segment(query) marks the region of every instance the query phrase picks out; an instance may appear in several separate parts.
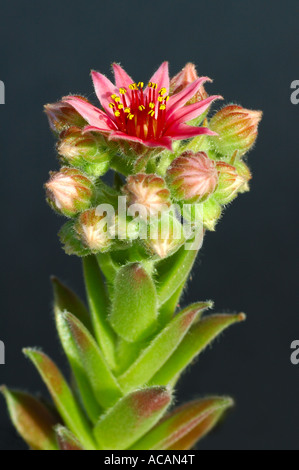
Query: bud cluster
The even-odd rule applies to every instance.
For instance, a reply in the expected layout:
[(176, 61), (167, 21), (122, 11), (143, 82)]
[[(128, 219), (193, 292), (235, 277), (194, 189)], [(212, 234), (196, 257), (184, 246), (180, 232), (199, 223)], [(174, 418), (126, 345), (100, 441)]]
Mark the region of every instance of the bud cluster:
[[(208, 119), (208, 106), (203, 106), (203, 112), (196, 117), (190, 112), (189, 126), (180, 123), (172, 133), (181, 132), (181, 138), (172, 143), (172, 148), (159, 148), (151, 142), (147, 146), (133, 134), (144, 136), (150, 132), (153, 139), (157, 135), (159, 120), (153, 125), (151, 118), (155, 119), (155, 112), (142, 121), (143, 129), (139, 128), (142, 117), (131, 114), (128, 138), (118, 140), (109, 135), (111, 124), (107, 116), (82, 97), (65, 97), (58, 103), (45, 105), (45, 109), (51, 127), (58, 137), (57, 150), (62, 167), (60, 171), (52, 173), (46, 187), (48, 201), (55, 210), (71, 219), (61, 230), (60, 237), (67, 252), (83, 256), (93, 253), (122, 250), (134, 245), (134, 250), (141, 251), (143, 257), (165, 258), (174, 252), (198, 229), (214, 230), (225, 206), (240, 194), (249, 190), (250, 171), (244, 159), (245, 155), (254, 145), (262, 112), (245, 109), (236, 105), (226, 106)], [(175, 111), (167, 111), (168, 102), (176, 107), (185, 98), (185, 103), (177, 115), (182, 115), (189, 106), (199, 108), (209, 97), (203, 85), (207, 78), (199, 79), (194, 64), (189, 63), (170, 80), (169, 90), (162, 88), (158, 92), (161, 112), (175, 115)], [(110, 108), (120, 120), (124, 110), (121, 97), (126, 93), (126, 88), (120, 88), (120, 94), (111, 96)], [(109, 187), (100, 179), (110, 168), (116, 171), (116, 180), (113, 188)], [(111, 204), (113, 215), (106, 216), (96, 210), (100, 204)], [(90, 124), (90, 119), (95, 120), (99, 115), (103, 120), (103, 133)], [(131, 85), (136, 98), (141, 97), (143, 83)], [(150, 106), (154, 107), (156, 84), (149, 82), (151, 101)], [(191, 232), (184, 230), (184, 220), (190, 224)], [(203, 120), (203, 127), (200, 136), (196, 129)], [(140, 105), (137, 113), (142, 113), (145, 107)], [(119, 207), (119, 201), (125, 198), (125, 202)]]

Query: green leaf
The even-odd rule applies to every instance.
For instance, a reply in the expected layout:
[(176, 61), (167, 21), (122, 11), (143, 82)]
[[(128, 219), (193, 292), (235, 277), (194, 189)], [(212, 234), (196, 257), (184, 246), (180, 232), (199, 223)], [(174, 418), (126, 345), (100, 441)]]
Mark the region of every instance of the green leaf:
[(222, 419), (227, 410), (231, 405), (227, 404), (229, 406), (214, 410), (187, 434), (182, 438), (172, 444), (167, 450), (188, 450), (193, 449), (197, 442), (206, 436)]
[(182, 372), (198, 354), (204, 350), (206, 346), (214, 340), (221, 332), (234, 323), (246, 320), (244, 314), (238, 314), (236, 315), (212, 315), (205, 318), (193, 325), (188, 334), (183, 340), (180, 345), (174, 353), (152, 379), (150, 382), (151, 385), (157, 384), (166, 385), (177, 379)]
[(109, 301), (104, 282), (98, 265), (95, 256), (91, 256), (83, 259), (84, 276), (87, 294), (88, 302), (90, 309), (96, 338), (107, 361), (111, 368), (115, 368), (115, 335), (109, 323), (107, 318), (109, 306)]
[(81, 444), (80, 443), (72, 433), (66, 428), (62, 426), (57, 426), (55, 429), (59, 450), (68, 451), (73, 451), (75, 450), (80, 451), (84, 450)]
[(141, 341), (150, 335), (157, 328), (157, 297), (155, 285), (151, 277), (140, 263), (130, 263), (120, 269), (117, 274), (115, 280), (115, 291), (112, 306), (112, 311), (110, 317), (110, 321), (115, 331), (124, 339), (132, 342)]
[(185, 287), (185, 279), (184, 281), (169, 299), (164, 303), (160, 309), (159, 314), (159, 319), (160, 323), (164, 325), (168, 323), (171, 319), (179, 306), (179, 301), (182, 296), (183, 291)]
[(59, 412), (65, 423), (69, 428), (83, 444), (86, 450), (94, 450), (94, 442), (91, 435), (90, 428), (85, 418), (76, 402), (66, 381), (57, 367), (48, 356), (41, 352), (33, 349), (24, 349), (24, 353), (33, 363), (37, 369), (46, 385)]
[(57, 330), (64, 350), (69, 362), (76, 381), (76, 382), (82, 402), (90, 420), (94, 424), (96, 423), (102, 411), (102, 410), (95, 396), (86, 373), (84, 365), (82, 361), (81, 356), (76, 343), (73, 337), (68, 324), (63, 314), (65, 314), (55, 305), (55, 317)]
[(198, 250), (187, 250), (184, 244), (174, 255), (160, 262), (157, 266), (157, 277), (156, 277), (158, 297), (160, 306), (162, 305), (176, 293), (180, 287), (184, 285), (192, 268), (198, 252)]
[(104, 449), (115, 450), (123, 450), (129, 447), (151, 429), (159, 420), (163, 415), (171, 403), (171, 394), (165, 387), (153, 387), (142, 390), (135, 391), (121, 399), (113, 408), (109, 410), (105, 416), (101, 417), (94, 430), (94, 433), (99, 445)]
[(191, 305), (178, 314), (154, 339), (147, 348), (145, 348), (138, 358), (126, 372), (118, 379), (121, 386), (126, 393), (148, 382), (163, 365), (178, 347), (190, 328), (195, 319), (205, 310), (213, 305), (207, 302), (202, 302)]
[(234, 404), (230, 398), (214, 397), (198, 400), (196, 400), (180, 407), (172, 412), (159, 423), (131, 448), (131, 450), (181, 450), (190, 448), (185, 445), (193, 445), (209, 431), (216, 423), (224, 412), (226, 410)]
[(53, 416), (47, 408), (33, 396), (23, 392), (10, 390), (3, 385), (0, 389), (6, 400), (9, 412), (12, 422), (20, 435), (32, 450), (58, 450), (55, 436), (54, 427), (57, 423), (57, 417)]
[(112, 406), (122, 395), (120, 388), (105, 359), (95, 340), (84, 326), (72, 315), (68, 313), (64, 313), (64, 318), (68, 325), (70, 333), (77, 347), (81, 360), (83, 366), (88, 377), (95, 396), (99, 404), (105, 408)]
[(74, 315), (92, 332), (92, 326), (90, 316), (88, 311), (86, 307), (79, 297), (70, 289), (62, 283), (59, 279), (52, 275), (51, 280), (52, 284), (54, 293), (54, 302), (55, 308), (57, 308), (62, 312), (66, 310)]

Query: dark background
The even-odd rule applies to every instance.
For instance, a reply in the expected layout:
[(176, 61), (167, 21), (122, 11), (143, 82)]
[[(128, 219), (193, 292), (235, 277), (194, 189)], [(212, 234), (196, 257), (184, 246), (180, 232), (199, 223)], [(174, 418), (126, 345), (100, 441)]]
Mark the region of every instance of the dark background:
[[(236, 398), (236, 407), (222, 426), (200, 444), (200, 449), (299, 449), (299, 368), (290, 364), (290, 343), (299, 336), (297, 265), (298, 247), (297, 197), (298, 187), (298, 139), (299, 107), (290, 103), (290, 83), (299, 78), (298, 56), (299, 46), (298, 23), (299, 1), (215, 1), (167, 0), (143, 2), (139, 1), (28, 1), (4, 0), (0, 7), (0, 78), (6, 84), (6, 104), (0, 107), (1, 177), (1, 292), (0, 339), (6, 343), (6, 366), (0, 366), (0, 382), (34, 391), (45, 392), (37, 373), (20, 353), (23, 346), (40, 346), (63, 366), (65, 362), (59, 348), (51, 311), (52, 298), (49, 275), (54, 273), (83, 295), (80, 260), (65, 255), (61, 249), (56, 234), (62, 222), (45, 204), (43, 186), (49, 170), (57, 168), (53, 139), (42, 111), (43, 103), (55, 101), (68, 93), (80, 93), (93, 98), (92, 84), (89, 75), (91, 67), (109, 75), (111, 61), (120, 61), (137, 80), (146, 80), (163, 60), (169, 60), (173, 75), (189, 60), (197, 64), (199, 74), (211, 76), (215, 82), (207, 88), (209, 93), (221, 93), (226, 99), (264, 112), (258, 144), (248, 158), (254, 174), (250, 193), (239, 197), (228, 209), (215, 234), (208, 233), (185, 301), (214, 299), (217, 311), (246, 311), (249, 320), (228, 330), (197, 362), (184, 378), (177, 396), (179, 401), (205, 394), (229, 394)], [(10, 425), (2, 398), (0, 398), (0, 449), (26, 449)]]

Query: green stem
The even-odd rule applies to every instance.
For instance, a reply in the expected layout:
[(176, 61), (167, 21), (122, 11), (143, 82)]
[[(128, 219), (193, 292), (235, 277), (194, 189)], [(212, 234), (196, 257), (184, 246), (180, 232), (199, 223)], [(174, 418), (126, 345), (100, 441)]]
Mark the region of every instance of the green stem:
[(96, 338), (109, 365), (112, 369), (116, 367), (115, 356), (115, 334), (110, 326), (108, 322), (108, 315), (110, 303), (104, 282), (96, 259), (92, 256), (83, 258), (83, 262), (84, 276), (88, 300), (92, 318)]

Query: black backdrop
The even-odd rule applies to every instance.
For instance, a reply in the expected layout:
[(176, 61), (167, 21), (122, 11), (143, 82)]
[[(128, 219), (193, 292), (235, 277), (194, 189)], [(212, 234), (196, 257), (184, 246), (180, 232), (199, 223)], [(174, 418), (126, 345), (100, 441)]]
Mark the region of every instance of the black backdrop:
[[(249, 320), (244, 324), (235, 326), (203, 354), (181, 383), (177, 401), (209, 393), (230, 394), (236, 398), (236, 408), (220, 428), (201, 443), (200, 449), (297, 449), (299, 445), (299, 368), (290, 364), (290, 342), (299, 338), (299, 318), (296, 310), (297, 280), (298, 127), (299, 107), (290, 103), (290, 83), (299, 78), (298, 59), (299, 42), (298, 31), (299, 4), (297, 0), (210, 1), (168, 0), (144, 2), (132, 0), (89, 1), (63, 0), (41, 1), (2, 0), (0, 8), (0, 79), (6, 84), (6, 104), (0, 106), (1, 190), (1, 290), (0, 339), (6, 343), (6, 366), (0, 366), (0, 382), (34, 391), (45, 391), (33, 367), (22, 356), (21, 347), (39, 345), (64, 367), (64, 360), (59, 348), (52, 317), (49, 275), (55, 273), (79, 292), (83, 293), (80, 264), (77, 259), (65, 256), (55, 235), (63, 220), (53, 214), (44, 201), (43, 183), (49, 170), (57, 168), (53, 140), (41, 108), (44, 103), (53, 101), (70, 92), (93, 96), (89, 72), (92, 67), (109, 75), (111, 61), (120, 61), (137, 80), (145, 80), (164, 59), (170, 60), (172, 75), (188, 61), (196, 62), (199, 74), (211, 76), (215, 82), (207, 89), (211, 93), (220, 93), (227, 99), (264, 112), (258, 144), (250, 156), (250, 165), (254, 174), (250, 193), (239, 197), (227, 211), (216, 232), (207, 236), (185, 301), (213, 298), (218, 311), (246, 311)], [(2, 398), (0, 398), (0, 449), (21, 449), (25, 448), (10, 425)]]

